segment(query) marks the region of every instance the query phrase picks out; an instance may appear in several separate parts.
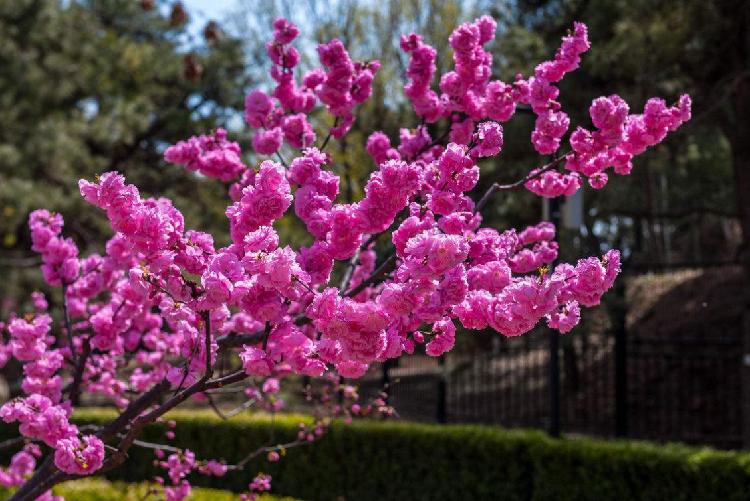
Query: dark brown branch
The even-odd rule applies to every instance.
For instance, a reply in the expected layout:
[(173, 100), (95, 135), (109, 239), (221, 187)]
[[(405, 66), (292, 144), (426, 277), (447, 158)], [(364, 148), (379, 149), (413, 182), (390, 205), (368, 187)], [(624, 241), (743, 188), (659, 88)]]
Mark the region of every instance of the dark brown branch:
[(556, 158), (549, 163), (538, 169), (536, 169), (521, 179), (512, 183), (502, 185), (496, 182), (492, 184), (482, 196), (475, 206), (474, 211), (476, 213), (481, 211), (495, 193), (502, 191), (508, 191), (516, 189), (523, 186), (526, 183), (539, 177), (546, 172), (554, 169), (566, 158), (566, 154)]
[(283, 166), (288, 168), (288, 164), (287, 163), (279, 151), (276, 151), (276, 155), (279, 160), (282, 164)]
[(62, 307), (64, 320), (69, 347), (71, 355), (71, 359), (75, 368), (78, 364), (77, 359), (77, 355), (73, 339), (73, 332), (72, 325), (67, 304), (67, 284), (63, 282), (62, 287), (62, 292), (63, 298)]
[(228, 419), (228, 415), (227, 417), (218, 407), (215, 402), (211, 393), (203, 392), (206, 397), (210, 407), (211, 407), (215, 414), (223, 420), (224, 420)]
[(77, 405), (86, 364), (91, 353), (90, 339), (87, 336), (84, 340), (81, 355), (75, 368), (75, 372), (73, 378), (70, 388), (69, 399), (73, 405)]
[(205, 310), (202, 314), (203, 320), (205, 324), (205, 377), (210, 378), (213, 374), (213, 367), (211, 361), (211, 329), (210, 312)]
[(28, 441), (31, 441), (24, 436), (17, 437), (0, 442), (0, 451), (14, 448), (18, 446), (23, 445)]
[(351, 290), (344, 294), (345, 297), (353, 297), (372, 284), (386, 277), (395, 268), (396, 260), (395, 252), (392, 252), (380, 266), (366, 279)]
[(251, 333), (240, 334), (232, 333), (225, 335), (217, 340), (220, 350), (226, 348), (230, 348), (247, 344), (254, 344), (262, 341), (265, 335), (265, 330), (261, 331), (258, 331)]
[(237, 463), (233, 465), (228, 465), (227, 469), (231, 471), (241, 470), (253, 459), (261, 455), (266, 453), (288, 449), (310, 444), (307, 440), (295, 440), (295, 441), (277, 445), (261, 447), (250, 453)]
[(361, 251), (361, 247), (356, 250), (356, 252), (349, 261), (339, 286), (340, 295), (343, 295), (347, 289), (351, 280), (354, 270), (359, 260), (360, 255)]
[(339, 121), (340, 120), (338, 116), (336, 116), (334, 122), (332, 126), (329, 130), (328, 134), (321, 145), (319, 149), (321, 152), (324, 151), (332, 136), (332, 129), (336, 127), (338, 125)]
[(262, 349), (265, 351), (267, 347), (267, 345), (271, 330), (271, 324), (268, 320), (265, 325), (263, 339), (262, 345)]

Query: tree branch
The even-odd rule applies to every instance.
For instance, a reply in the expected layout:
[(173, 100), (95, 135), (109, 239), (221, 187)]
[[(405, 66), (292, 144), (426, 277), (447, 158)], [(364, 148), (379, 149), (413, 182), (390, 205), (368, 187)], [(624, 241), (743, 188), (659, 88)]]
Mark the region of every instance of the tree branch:
[(396, 259), (395, 252), (392, 252), (381, 265), (366, 279), (349, 291), (344, 294), (345, 297), (354, 297), (367, 287), (386, 276), (395, 269)]
[(492, 184), (482, 196), (475, 206), (474, 213), (480, 212), (494, 194), (500, 191), (509, 191), (520, 187), (529, 181), (536, 179), (546, 172), (555, 169), (566, 157), (566, 155), (561, 155), (542, 167), (533, 171), (521, 179), (512, 183), (502, 185), (496, 182)]
[(339, 288), (340, 293), (342, 296), (348, 287), (352, 277), (355, 268), (359, 260), (361, 250), (360, 246), (355, 253), (349, 261), (346, 269), (340, 283)]
[(73, 380), (69, 389), (69, 399), (73, 405), (77, 405), (80, 392), (80, 388), (85, 370), (85, 366), (91, 353), (90, 339), (87, 336), (84, 340), (83, 345), (82, 352), (75, 369)]
[(73, 332), (72, 325), (67, 304), (67, 285), (64, 281), (62, 284), (62, 292), (63, 298), (62, 307), (64, 320), (71, 357), (74, 367), (78, 366), (77, 355), (73, 340)]
[(202, 314), (203, 320), (205, 324), (205, 377), (210, 378), (213, 374), (213, 367), (211, 363), (211, 329), (210, 312), (205, 310)]
[(340, 119), (337, 115), (332, 126), (329, 130), (328, 134), (321, 145), (319, 149), (322, 153), (323, 152), (330, 140), (332, 136), (332, 129), (335, 128), (338, 124)]

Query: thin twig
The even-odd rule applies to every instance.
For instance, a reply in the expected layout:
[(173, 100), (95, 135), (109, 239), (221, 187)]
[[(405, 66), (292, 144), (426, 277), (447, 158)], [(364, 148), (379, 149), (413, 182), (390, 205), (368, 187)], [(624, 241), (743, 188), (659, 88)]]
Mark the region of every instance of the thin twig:
[(280, 161), (284, 167), (288, 167), (288, 165), (278, 150), (277, 149), (276, 154), (277, 156)]
[(205, 325), (205, 376), (209, 379), (213, 374), (213, 367), (211, 363), (211, 331), (210, 312), (205, 310), (202, 314)]
[(326, 147), (332, 136), (332, 130), (338, 125), (339, 121), (339, 117), (337, 115), (332, 126), (329, 130), (328, 134), (321, 145), (322, 146), (318, 149), (322, 152)]
[(256, 399), (250, 399), (242, 404), (227, 412), (225, 414), (226, 417), (229, 418), (242, 412), (253, 406), (257, 401)]
[(144, 441), (136, 439), (131, 443), (140, 447), (152, 449), (157, 450), (162, 450), (177, 453), (181, 453), (183, 450), (173, 446), (162, 444), (158, 444)]
[(351, 280), (354, 270), (359, 260), (361, 249), (362, 248), (358, 248), (355, 253), (349, 261), (339, 286), (340, 293), (342, 296), (347, 289)]
[(0, 451), (13, 448), (26, 443), (27, 441), (31, 441), (24, 436), (17, 437), (0, 442)]
[(260, 456), (262, 454), (281, 450), (288, 449), (310, 444), (307, 440), (297, 440), (284, 444), (280, 444), (272, 446), (267, 446), (261, 447), (245, 456), (243, 459), (236, 464), (232, 465), (228, 465), (227, 470), (243, 470), (246, 464), (256, 457)]
[(81, 357), (79, 359), (75, 369), (73, 380), (69, 389), (69, 398), (73, 405), (77, 405), (81, 386), (85, 370), (85, 366), (91, 353), (90, 338), (86, 337), (83, 342)]
[(367, 278), (352, 289), (344, 294), (345, 297), (354, 297), (367, 287), (379, 280), (383, 278), (395, 268), (396, 260), (395, 252), (392, 252), (380, 266)]
[(228, 419), (228, 417), (219, 409), (214, 400), (212, 395), (209, 393), (203, 392), (206, 397), (209, 404), (209, 405), (217, 416), (224, 420)]
[(246, 344), (253, 344), (262, 341), (265, 334), (264, 330), (242, 334), (230, 333), (222, 337), (217, 340), (220, 349), (229, 348)]
[(502, 185), (496, 182), (492, 184), (482, 196), (475, 206), (474, 213), (477, 213), (482, 210), (492, 196), (499, 191), (509, 191), (520, 187), (526, 184), (526, 183), (539, 177), (545, 173), (556, 168), (566, 157), (566, 155), (561, 155), (542, 167), (534, 170), (523, 178), (512, 183)]

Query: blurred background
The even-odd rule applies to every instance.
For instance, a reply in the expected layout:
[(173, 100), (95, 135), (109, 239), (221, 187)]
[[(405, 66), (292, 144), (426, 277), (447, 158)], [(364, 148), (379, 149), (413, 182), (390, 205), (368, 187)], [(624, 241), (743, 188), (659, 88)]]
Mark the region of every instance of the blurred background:
[[(587, 123), (589, 102), (596, 97), (618, 92), (636, 111), (654, 94), (673, 102), (684, 91), (694, 98), (694, 118), (661, 145), (638, 157), (632, 175), (615, 179), (600, 193), (587, 187), (575, 197), (547, 206), (527, 192), (505, 194), (484, 211), (485, 224), (501, 229), (533, 224), (545, 215), (559, 224), (562, 260), (600, 254), (614, 246), (624, 253), (623, 275), (602, 306), (590, 312), (572, 333), (553, 336), (543, 328), (519, 338), (504, 338), (496, 333), (464, 333), (456, 350), (440, 360), (418, 355), (373, 368), (360, 385), (365, 394), (387, 386), (390, 400), (402, 418), (438, 422), (481, 422), (585, 434), (685, 441), (727, 448), (750, 446), (750, 344), (750, 252), (750, 3), (740, 0), (493, 0), (272, 1), (268, 0), (4, 0), (0, 6), (0, 319), (22, 306), (33, 289), (48, 291), (52, 307), (60, 302), (59, 291), (49, 291), (41, 282), (26, 223), (29, 212), (41, 206), (64, 214), (67, 232), (83, 250), (101, 250), (110, 233), (104, 217), (78, 196), (77, 179), (117, 169), (146, 194), (170, 197), (186, 216), (186, 225), (213, 232), (218, 246), (228, 242), (226, 187), (161, 161), (166, 145), (223, 126), (243, 147), (249, 164), (255, 163), (242, 117), (243, 96), (254, 88), (271, 89), (265, 45), (273, 18), (282, 15), (300, 25), (303, 70), (316, 63), (315, 45), (338, 36), (356, 59), (379, 59), (383, 65), (377, 75), (372, 99), (359, 108), (352, 132), (330, 148), (346, 182), (341, 201), (359, 199), (367, 176), (375, 167), (363, 149), (367, 134), (379, 129), (396, 139), (399, 129), (419, 123), (402, 94), (407, 60), (398, 48), (398, 35), (416, 30), (438, 49), (439, 74), (450, 67), (447, 37), (459, 23), (487, 13), (498, 19), (497, 39), (492, 43), (495, 77), (508, 81), (551, 56), (574, 19), (587, 22), (592, 46), (579, 69), (561, 82), (561, 102), (574, 123)], [(520, 114), (506, 126), (504, 154), (483, 163), (478, 194), (494, 181), (511, 182), (542, 163), (528, 140), (534, 117)], [(310, 236), (290, 217), (278, 226), (285, 243), (301, 244)], [(12, 395), (18, 368), (3, 369)], [(331, 119), (316, 115), (319, 125)]]

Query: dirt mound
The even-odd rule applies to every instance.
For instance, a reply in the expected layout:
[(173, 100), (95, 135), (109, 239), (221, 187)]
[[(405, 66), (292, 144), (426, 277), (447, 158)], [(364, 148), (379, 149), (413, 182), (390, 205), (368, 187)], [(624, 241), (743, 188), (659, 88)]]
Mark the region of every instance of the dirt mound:
[(699, 270), (689, 270), (660, 274), (651, 274), (631, 279), (627, 286), (627, 300), (629, 307), (627, 320), (629, 332), (633, 335), (640, 336), (668, 338), (679, 337), (679, 338), (734, 337), (739, 336), (739, 321), (742, 309), (742, 290), (745, 284), (742, 270), (739, 265)]

